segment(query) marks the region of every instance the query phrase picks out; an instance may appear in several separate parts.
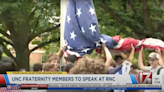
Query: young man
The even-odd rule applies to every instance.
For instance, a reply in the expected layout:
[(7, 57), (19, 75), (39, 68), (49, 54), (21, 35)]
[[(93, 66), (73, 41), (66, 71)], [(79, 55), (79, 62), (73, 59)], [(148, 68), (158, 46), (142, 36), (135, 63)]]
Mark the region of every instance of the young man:
[(64, 46), (60, 51), (59, 50), (57, 54), (53, 53), (50, 54), (48, 58), (48, 62), (54, 65), (55, 69), (55, 71), (59, 71), (60, 70), (59, 67), (59, 62), (61, 58), (63, 55), (63, 53), (66, 48), (66, 46)]
[(133, 61), (134, 53), (135, 53), (135, 49), (133, 45), (131, 43), (131, 51), (129, 57), (124, 53), (120, 51), (119, 50), (120, 55), (116, 55), (114, 58), (115, 62), (116, 62), (117, 66), (122, 64), (122, 63), (124, 59), (128, 59), (129, 61)]
[(55, 68), (53, 64), (49, 63), (45, 63), (43, 66), (43, 71), (52, 71), (52, 72), (56, 70), (53, 68)]
[(143, 46), (139, 53), (138, 60), (138, 65), (141, 70), (146, 71), (150, 71), (154, 74), (159, 75), (160, 73), (160, 75), (164, 74), (164, 69), (162, 69), (162, 68), (159, 64), (160, 59), (160, 55), (158, 53), (154, 52), (150, 53), (148, 57), (149, 57), (149, 62), (150, 66), (144, 66), (142, 57), (143, 55)]
[[(150, 66), (145, 66), (143, 63), (143, 57), (142, 59), (143, 55), (143, 47), (142, 47), (139, 53), (138, 60), (138, 65), (141, 70), (145, 71), (149, 71), (153, 73), (153, 75), (163, 75), (164, 73), (164, 68), (159, 65), (159, 62), (161, 58), (159, 54), (155, 52), (150, 53), (148, 57), (149, 57), (149, 62)], [(162, 92), (158, 90), (151, 90), (153, 91), (147, 90), (144, 91), (147, 92)]]

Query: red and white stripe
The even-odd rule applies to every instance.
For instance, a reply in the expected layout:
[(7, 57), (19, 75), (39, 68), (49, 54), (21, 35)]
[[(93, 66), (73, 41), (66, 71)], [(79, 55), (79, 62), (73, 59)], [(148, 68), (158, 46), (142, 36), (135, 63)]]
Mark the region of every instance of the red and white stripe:
[(115, 50), (126, 51), (131, 49), (131, 44), (136, 48), (140, 47), (142, 43), (141, 41), (133, 38), (124, 38), (126, 39), (121, 38), (118, 42), (118, 43), (114, 48)]
[[(153, 38), (148, 38), (141, 40), (136, 39), (132, 38), (120, 38), (122, 37), (118, 35), (111, 38), (113, 39), (118, 43), (114, 48), (114, 50), (117, 50), (122, 51), (126, 53), (127, 51), (129, 54), (131, 47), (131, 45), (132, 43), (135, 48), (135, 50), (136, 52), (140, 50), (142, 46), (147, 49), (152, 50), (159, 48), (160, 49), (164, 51), (164, 42), (162, 40)], [(79, 53), (68, 50), (66, 52), (65, 50), (64, 56), (67, 57), (69, 55), (77, 55), (75, 56), (80, 57), (80, 54)], [(103, 51), (104, 50), (100, 47), (101, 48), (97, 48), (96, 51), (96, 52), (101, 54)]]
[(66, 50), (64, 53), (64, 57), (68, 57), (70, 55), (77, 55), (75, 56), (80, 58), (81, 57), (79, 53), (69, 50)]
[(153, 38), (145, 38), (147, 39), (143, 39), (142, 42), (142, 46), (147, 49), (152, 50), (159, 48), (159, 49), (164, 50), (164, 42), (162, 40)]

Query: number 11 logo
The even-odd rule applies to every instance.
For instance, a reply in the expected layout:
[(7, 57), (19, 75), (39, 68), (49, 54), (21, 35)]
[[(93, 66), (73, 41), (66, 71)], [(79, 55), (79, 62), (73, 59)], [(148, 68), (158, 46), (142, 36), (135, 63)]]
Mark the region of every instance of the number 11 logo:
[(138, 77), (140, 85), (141, 84), (152, 84), (152, 72), (139, 72)]

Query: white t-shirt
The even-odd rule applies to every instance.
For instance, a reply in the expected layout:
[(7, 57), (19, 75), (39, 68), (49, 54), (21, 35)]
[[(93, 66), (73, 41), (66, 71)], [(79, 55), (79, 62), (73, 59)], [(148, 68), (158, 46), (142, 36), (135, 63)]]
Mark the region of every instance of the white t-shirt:
[[(151, 72), (156, 75), (157, 75), (157, 73), (158, 69), (162, 66), (157, 67), (159, 68), (153, 69), (152, 66), (149, 66), (150, 73)], [(159, 74), (162, 75), (164, 75), (164, 68), (162, 69), (161, 69)]]
[[(158, 69), (162, 66), (157, 67), (159, 68), (153, 69), (152, 66), (149, 66), (149, 71), (152, 72), (153, 75), (157, 75), (157, 73)], [(158, 90), (146, 90), (143, 92), (162, 92), (164, 91)], [(162, 70), (161, 68), (159, 75), (164, 75), (164, 67)]]

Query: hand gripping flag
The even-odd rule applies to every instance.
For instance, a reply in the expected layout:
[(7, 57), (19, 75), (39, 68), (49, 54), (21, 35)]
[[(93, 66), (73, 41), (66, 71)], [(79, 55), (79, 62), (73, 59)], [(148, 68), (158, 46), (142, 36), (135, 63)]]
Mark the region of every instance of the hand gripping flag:
[[(140, 50), (140, 47), (142, 43), (143, 42), (137, 39), (131, 38), (120, 38), (122, 37), (118, 35), (111, 38), (117, 42), (117, 43), (116, 47), (115, 45), (112, 51), (111, 49), (111, 53), (114, 54), (118, 54), (120, 53), (115, 53), (115, 50), (118, 51), (116, 50), (121, 51), (125, 53), (130, 53), (131, 51), (131, 46), (132, 44), (135, 48), (135, 50), (136, 52)], [(97, 50), (98, 53), (102, 53), (102, 48), (98, 49)]]
[(135, 50), (136, 52), (140, 50), (140, 47), (142, 43), (140, 40), (132, 38), (121, 38), (121, 36), (113, 36), (115, 37), (111, 37), (119, 43), (113, 48), (116, 50), (117, 50), (129, 53), (131, 48), (131, 43), (135, 48)]
[(67, 8), (66, 18), (65, 25), (64, 38), (67, 44), (67, 49), (64, 54), (66, 56), (71, 55), (69, 54), (73, 55), (73, 54), (77, 56), (78, 57), (80, 57), (86, 54), (90, 54), (95, 48), (101, 46), (101, 43), (105, 43), (109, 49), (113, 48), (116, 44), (117, 46), (117, 42), (114, 40), (109, 36), (105, 35), (101, 35), (99, 30), (97, 17), (94, 6), (93, 1), (94, 0), (69, 0), (69, 2)]

